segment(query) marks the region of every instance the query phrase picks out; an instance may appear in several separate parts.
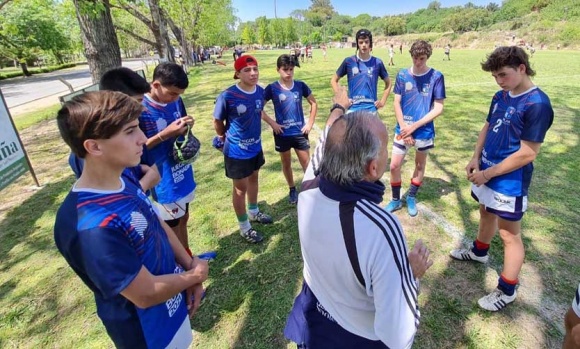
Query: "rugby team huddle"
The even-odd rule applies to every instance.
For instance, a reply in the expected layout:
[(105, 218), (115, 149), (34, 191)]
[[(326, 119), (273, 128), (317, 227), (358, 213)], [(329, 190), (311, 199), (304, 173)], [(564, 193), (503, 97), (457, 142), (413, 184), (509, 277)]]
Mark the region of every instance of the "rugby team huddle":
[[(393, 84), (382, 60), (372, 55), (372, 33), (363, 28), (356, 33), (356, 54), (343, 60), (330, 82), (334, 92), (333, 106), (311, 157), (309, 137), (319, 107), (309, 85), (294, 78), (294, 68), (300, 65), (296, 56), (283, 54), (276, 61), (280, 78), (263, 89), (259, 84), (258, 60), (249, 54), (238, 55), (234, 63), (236, 83), (217, 96), (213, 114), (214, 146), (223, 152), (225, 176), (232, 180), (232, 203), (243, 240), (258, 244), (265, 239), (251, 224), (270, 224), (275, 221), (258, 207), (259, 171), (265, 162), (261, 141), (261, 121), (268, 123), (274, 134), (275, 149), (280, 155), (290, 204), (297, 204), (299, 238), (304, 263), (303, 284), (288, 317), (283, 333), (300, 348), (411, 348), (419, 323), (419, 280), (432, 264), (426, 245), (420, 240), (409, 251), (401, 224), (392, 212), (405, 206), (410, 217), (418, 215), (417, 194), (422, 187), (428, 155), (435, 144), (434, 120), (442, 114), (446, 93), (443, 73), (427, 66), (433, 47), (421, 39), (411, 46), (412, 67), (399, 70)], [(189, 321), (205, 296), (203, 282), (208, 278), (210, 254), (194, 254), (189, 248), (187, 225), (190, 203), (194, 200), (196, 184), (191, 161), (171, 156), (176, 143), (190, 138), (194, 123), (180, 96), (190, 84), (182, 67), (166, 61), (156, 66), (151, 84), (127, 68), (116, 68), (104, 74), (100, 82), (101, 91), (84, 93), (65, 104), (56, 116), (61, 136), (71, 149), (70, 163), (78, 179), (57, 213), (54, 242), (73, 270), (94, 293), (97, 312), (116, 348), (188, 348), (194, 339)], [(499, 311), (515, 300), (524, 251), (521, 235), (521, 220), (527, 208), (527, 194), (535, 158), (555, 116), (549, 99), (530, 79), (535, 73), (523, 48), (498, 46), (481, 65), (483, 70), (490, 72), (501, 88), (492, 98), (490, 109), (465, 170), (473, 198), (479, 203), (480, 221), (474, 245), (449, 252), (454, 260), (487, 263), (491, 240), (498, 230), (504, 245), (504, 265), (495, 290), (477, 301), (481, 309)], [(566, 317), (565, 348), (580, 348), (580, 297), (578, 293)], [(388, 131), (377, 113), (383, 108), (392, 89), (394, 96), (395, 125), (389, 164)], [(415, 148), (415, 166), (406, 194), (402, 194), (402, 164), (410, 149)], [(290, 163), (293, 148), (305, 175), (298, 191)], [(388, 169), (392, 198), (386, 206), (380, 207), (386, 188), (381, 179)], [(264, 112), (264, 105), (271, 100), (276, 114), (273, 119)], [(302, 99), (310, 105), (309, 119), (304, 118)], [(377, 89), (379, 78), (385, 83), (379, 98)], [(339, 80), (346, 75), (348, 87), (340, 87)]]

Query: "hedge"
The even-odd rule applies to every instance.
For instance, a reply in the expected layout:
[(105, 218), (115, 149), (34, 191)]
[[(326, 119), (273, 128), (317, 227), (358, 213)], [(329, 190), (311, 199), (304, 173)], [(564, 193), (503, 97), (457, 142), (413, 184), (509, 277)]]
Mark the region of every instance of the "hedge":
[[(46, 73), (62, 69), (69, 68), (76, 66), (76, 63), (65, 63), (67, 64), (63, 64), (55, 66), (51, 66), (39, 68), (32, 68), (28, 70), (30, 74), (35, 74)], [(0, 72), (0, 80), (17, 77), (21, 76), (25, 76), (24, 75), (22, 71), (15, 71), (11, 72), (8, 72), (4, 73)]]

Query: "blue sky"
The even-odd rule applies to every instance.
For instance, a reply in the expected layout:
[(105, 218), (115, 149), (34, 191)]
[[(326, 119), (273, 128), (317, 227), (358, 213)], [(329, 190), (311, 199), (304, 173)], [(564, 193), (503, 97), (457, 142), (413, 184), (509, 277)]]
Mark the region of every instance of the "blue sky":
[[(361, 1), (351, 0), (331, 0), (332, 5), (337, 12), (344, 15), (356, 16), (362, 13), (366, 13), (375, 16), (393, 15), (397, 14), (413, 12), (421, 8), (426, 8), (431, 1), (407, 0), (386, 1), (384, 0), (365, 0)], [(291, 12), (296, 9), (307, 9), (311, 4), (311, 0), (232, 0), (234, 8), (237, 9), (237, 16), (244, 22), (251, 21), (260, 16), (265, 16), (269, 18), (274, 18), (274, 2), (276, 2), (277, 16), (280, 18), (288, 17)], [(439, 0), (442, 7), (447, 7), (463, 5), (469, 2), (468, 0)], [(471, 2), (479, 6), (494, 2), (500, 6), (502, 0), (472, 0)], [(359, 6), (360, 3), (365, 3), (364, 7)]]

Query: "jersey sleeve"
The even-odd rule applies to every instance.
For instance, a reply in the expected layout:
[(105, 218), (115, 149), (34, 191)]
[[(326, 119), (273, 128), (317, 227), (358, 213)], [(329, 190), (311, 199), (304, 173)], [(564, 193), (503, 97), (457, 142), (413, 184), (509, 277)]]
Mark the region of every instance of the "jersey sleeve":
[(222, 121), (227, 119), (227, 106), (225, 98), (225, 92), (222, 92), (216, 99), (215, 104), (214, 111), (213, 115), (215, 119), (219, 120), (223, 120)]
[(400, 95), (402, 95), (404, 91), (404, 79), (402, 78), (402, 74), (400, 71), (397, 75), (394, 88), (394, 93)]
[(264, 98), (265, 102), (266, 102), (272, 99), (272, 86), (270, 83), (265, 89), (264, 94)]
[(384, 63), (381, 59), (379, 62), (379, 77), (383, 80), (389, 77), (388, 70), (387, 72), (385, 65), (384, 67)]
[(443, 74), (439, 74), (438, 78), (436, 79), (433, 91), (433, 96), (435, 100), (441, 100), (446, 98), (446, 94), (445, 87), (444, 78)]
[[(408, 259), (404, 236), (391, 231), (390, 235), (391, 241), (389, 242), (385, 239), (382, 243), (381, 253), (377, 254), (372, 264), (371, 275), (373, 295), (376, 310), (375, 315), (375, 335), (390, 348), (411, 348), (420, 318), (417, 297), (417, 288)], [(394, 245), (402, 245), (403, 249), (397, 249)], [(402, 229), (399, 224), (397, 231), (402, 233)]]
[(108, 227), (98, 227), (85, 230), (79, 232), (79, 246), (85, 269), (88, 276), (105, 298), (111, 298), (121, 293), (135, 278), (141, 269), (142, 264), (134, 248), (126, 237), (125, 232), (120, 229), (115, 229)]
[(306, 83), (302, 82), (301, 81), (302, 87), (302, 94), (305, 98), (309, 97), (312, 93), (311, 89), (308, 87)]
[(494, 107), (498, 101), (499, 97), (499, 95), (497, 92), (492, 99), (488, 113), (487, 117), (486, 118), (486, 122), (490, 122), (493, 112)]
[(527, 108), (524, 115), (524, 125), (521, 136), (521, 140), (540, 143), (544, 141), (545, 136), (553, 121), (554, 114), (551, 105), (544, 103), (536, 103)]
[(347, 73), (347, 59), (344, 59), (342, 63), (339, 67), (336, 72), (336, 74), (338, 77), (342, 77), (346, 75)]

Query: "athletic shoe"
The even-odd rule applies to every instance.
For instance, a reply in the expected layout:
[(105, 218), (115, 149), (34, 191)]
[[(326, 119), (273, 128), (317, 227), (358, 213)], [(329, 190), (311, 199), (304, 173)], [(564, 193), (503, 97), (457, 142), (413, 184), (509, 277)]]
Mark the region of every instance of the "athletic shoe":
[(517, 294), (516, 290), (512, 296), (507, 296), (504, 292), (499, 289), (496, 289), (488, 295), (481, 298), (478, 301), (479, 306), (484, 309), (490, 311), (497, 311), (501, 310), (506, 307), (510, 303), (512, 303), (515, 299)]
[(273, 223), (273, 221), (272, 217), (262, 212), (258, 212), (256, 215), (248, 214), (250, 222), (257, 222), (263, 224), (269, 224)]
[(263, 239), (263, 237), (256, 231), (252, 228), (250, 228), (245, 232), (241, 232), (240, 235), (247, 241), (251, 243), (258, 243), (262, 241)]
[(488, 259), (489, 259), (489, 255), (487, 254), (483, 256), (479, 256), (475, 255), (471, 249), (455, 249), (450, 252), (450, 256), (455, 259), (457, 260), (464, 261), (474, 261), (482, 263), (487, 263)]
[(290, 189), (289, 194), (289, 203), (292, 204), (297, 204), (298, 199), (298, 195), (296, 189)]
[(418, 213), (418, 211), (416, 205), (416, 198), (412, 196), (408, 196), (406, 199), (407, 208), (408, 212), (411, 217), (415, 217)]
[(387, 206), (386, 205), (385, 210), (389, 212), (393, 212), (402, 208), (402, 202), (399, 198), (399, 200), (391, 200)]

